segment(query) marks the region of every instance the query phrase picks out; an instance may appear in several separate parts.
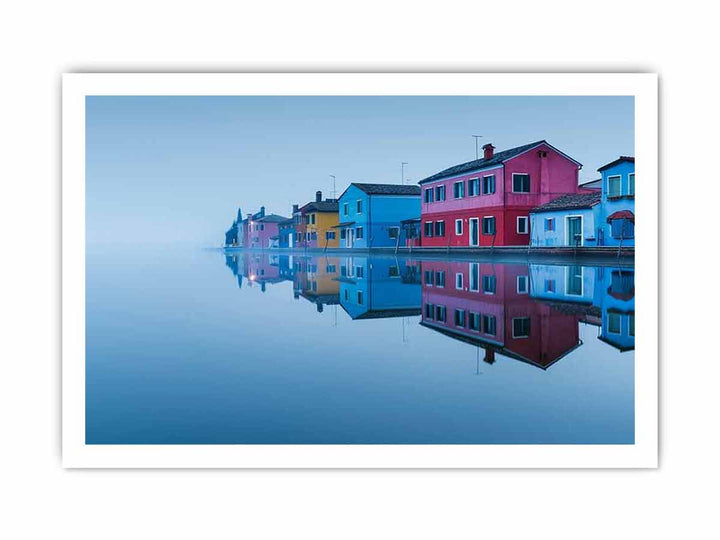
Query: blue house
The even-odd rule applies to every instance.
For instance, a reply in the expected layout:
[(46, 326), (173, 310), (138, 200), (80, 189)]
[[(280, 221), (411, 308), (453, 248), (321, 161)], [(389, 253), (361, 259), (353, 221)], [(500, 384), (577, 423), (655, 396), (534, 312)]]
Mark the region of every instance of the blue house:
[(530, 283), (530, 296), (537, 299), (550, 302), (577, 304), (589, 306), (593, 305), (596, 293), (596, 267), (573, 265), (560, 265), (530, 264), (528, 268)]
[(634, 157), (622, 156), (616, 160), (601, 167), (597, 170), (602, 174), (602, 197), (600, 217), (600, 222), (598, 228), (598, 245), (615, 246), (634, 246), (634, 226), (635, 218), (634, 211), (635, 183), (635, 162)]
[(609, 344), (622, 352), (634, 350), (635, 346), (635, 289), (634, 280), (635, 276), (634, 269), (620, 268), (602, 268), (603, 277), (599, 280), (600, 288), (598, 295), (602, 310), (602, 321), (599, 339)]
[(538, 247), (548, 247), (571, 246), (576, 247), (597, 245), (596, 231), (599, 226), (601, 196), (601, 192), (587, 192), (589, 193), (566, 194), (550, 202), (530, 210), (530, 222), (531, 246)]
[(295, 218), (289, 218), (289, 219), (282, 221), (278, 224), (278, 248), (293, 248), (295, 245)]
[(392, 258), (373, 258), (371, 262), (367, 257), (346, 257), (340, 260), (339, 293), (340, 304), (353, 320), (416, 316), (421, 314), (421, 297), (420, 274), (417, 265)]
[(420, 186), (381, 184), (352, 183), (341, 195), (339, 201), (339, 214), (340, 248), (392, 247), (405, 245), (406, 228), (401, 225), (402, 221), (419, 217), (421, 211)]

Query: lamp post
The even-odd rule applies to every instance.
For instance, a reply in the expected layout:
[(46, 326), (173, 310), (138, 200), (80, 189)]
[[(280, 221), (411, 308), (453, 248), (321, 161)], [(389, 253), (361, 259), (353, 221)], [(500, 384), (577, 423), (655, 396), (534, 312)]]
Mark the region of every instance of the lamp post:
[(476, 156), (476, 160), (479, 159), (478, 139), (484, 137), (481, 135), (472, 135), (472, 136), (475, 140)]

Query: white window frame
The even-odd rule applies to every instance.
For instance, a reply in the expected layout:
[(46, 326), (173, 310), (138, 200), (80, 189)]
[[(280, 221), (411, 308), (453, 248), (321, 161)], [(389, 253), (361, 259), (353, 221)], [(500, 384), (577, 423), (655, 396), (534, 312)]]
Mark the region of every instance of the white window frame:
[[(463, 181), (454, 181), (453, 184), (453, 199), (457, 199), (456, 200), (460, 199), (465, 198), (465, 182)], [(456, 191), (455, 186), (458, 185), (462, 185), (462, 193), (460, 196), (456, 196)]]
[[(608, 321), (607, 330), (609, 334), (618, 335), (622, 335), (622, 314), (618, 313), (608, 312)], [(613, 316), (617, 316), (619, 321), (619, 328), (618, 332), (614, 332), (611, 330), (610, 321), (610, 317)]]
[[(446, 193), (445, 184), (442, 184), (434, 187), (434, 200), (437, 202), (441, 202), (446, 200)], [(439, 197), (439, 192), (442, 191), (442, 198)]]
[[(361, 199), (357, 199), (356, 202), (356, 213), (359, 214), (363, 214), (363, 200)], [(358, 204), (360, 209), (358, 211)]]
[(343, 212), (344, 216), (348, 216), (349, 214), (349, 205), (346, 201), (346, 203), (343, 203)]
[[(545, 222), (544, 227), (544, 232), (556, 232), (555, 219), (557, 218), (551, 217), (549, 218), (544, 218)], [(552, 228), (548, 228), (548, 223), (552, 223)]]
[[(512, 193), (525, 194), (529, 194), (532, 192), (531, 183), (531, 177), (529, 173), (523, 172), (515, 172), (513, 173), (512, 174), (512, 180), (511, 178), (512, 183), (511, 188), (512, 186)], [(528, 176), (529, 185), (528, 187), (528, 191), (516, 191), (515, 188), (514, 180), (515, 176)]]
[[(516, 278), (516, 290), (517, 294), (529, 294), (529, 275), (518, 275)], [(520, 285), (522, 280), (524, 283), (524, 287), (522, 290)]]
[(585, 292), (584, 288), (585, 282), (584, 283), (585, 274), (584, 276), (585, 266), (574, 265), (580, 267), (580, 279), (581, 283), (580, 294), (576, 294), (572, 293), (568, 290), (568, 270), (574, 266), (565, 266), (564, 273), (565, 295), (575, 297), (583, 297)]
[[(482, 195), (491, 195), (496, 193), (496, 177), (495, 173), (490, 175), (485, 175), (482, 177), (482, 181), (480, 189)], [(491, 192), (485, 193), (484, 190), (484, 179), (487, 178), (493, 178), (493, 191)]]
[[(473, 197), (481, 195), (482, 187), (481, 177), (475, 177), (473, 178), (469, 178), (467, 183), (468, 189), (468, 193), (465, 195), (468, 197)], [(477, 182), (477, 188), (476, 192), (471, 195), (469, 193), (469, 188), (472, 182), (476, 182), (475, 181)]]
[[(530, 226), (529, 221), (529, 217), (527, 216), (517, 216), (516, 221), (516, 230), (517, 234), (529, 234), (529, 230)], [(521, 233), (519, 225), (522, 219), (523, 220), (525, 221), (525, 231)]]
[[(455, 222), (455, 235), (460, 237), (463, 233), (463, 220), (461, 219), (456, 219)], [(459, 232), (458, 229), (458, 224), (459, 226)]]
[(464, 290), (464, 275), (460, 272), (459, 272), (455, 274), (455, 284), (456, 290)]
[[(628, 173), (628, 195), (630, 196), (634, 196), (635, 194), (635, 174), (633, 171), (632, 173)], [(630, 188), (631, 184), (630, 180), (632, 176), (632, 191)]]
[[(622, 189), (622, 175), (611, 175), (607, 177), (607, 198), (619, 198), (623, 196)], [(615, 180), (616, 178), (619, 182), (619, 189), (617, 194), (613, 195), (611, 192), (611, 180)]]
[[(496, 221), (495, 216), (483, 216), (482, 219), (480, 226), (481, 226), (480, 231), (480, 235), (491, 236), (496, 235), (497, 231), (496, 226)], [(494, 229), (493, 233), (485, 233), (483, 229), (484, 219), (493, 219)]]

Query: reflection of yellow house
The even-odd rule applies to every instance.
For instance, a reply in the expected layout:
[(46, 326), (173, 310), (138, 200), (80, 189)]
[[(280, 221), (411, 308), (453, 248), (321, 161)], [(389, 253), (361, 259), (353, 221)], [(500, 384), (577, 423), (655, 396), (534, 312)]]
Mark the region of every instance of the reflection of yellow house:
[(339, 302), (339, 288), (340, 284), (338, 280), (339, 272), (339, 258), (320, 257), (322, 258), (316, 258), (308, 259), (304, 266), (304, 271), (300, 272), (296, 274), (297, 283), (301, 289), (300, 295), (316, 305), (319, 312), (323, 311), (323, 305), (337, 305)]
[(305, 205), (301, 209), (303, 224), (304, 231), (297, 247), (320, 248), (334, 248), (339, 247), (339, 235), (337, 227), (339, 222), (338, 203), (336, 199), (328, 199), (322, 200), (322, 194), (319, 190), (316, 194), (316, 200)]

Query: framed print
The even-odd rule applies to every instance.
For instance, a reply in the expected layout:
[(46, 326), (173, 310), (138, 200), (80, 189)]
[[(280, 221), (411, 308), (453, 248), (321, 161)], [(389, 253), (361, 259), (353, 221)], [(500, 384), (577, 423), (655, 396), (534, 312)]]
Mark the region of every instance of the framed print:
[(657, 467), (658, 261), (657, 77), (651, 74), (341, 73), (112, 74), (64, 74), (62, 91), (63, 257), (63, 462), (66, 467), (366, 468)]

